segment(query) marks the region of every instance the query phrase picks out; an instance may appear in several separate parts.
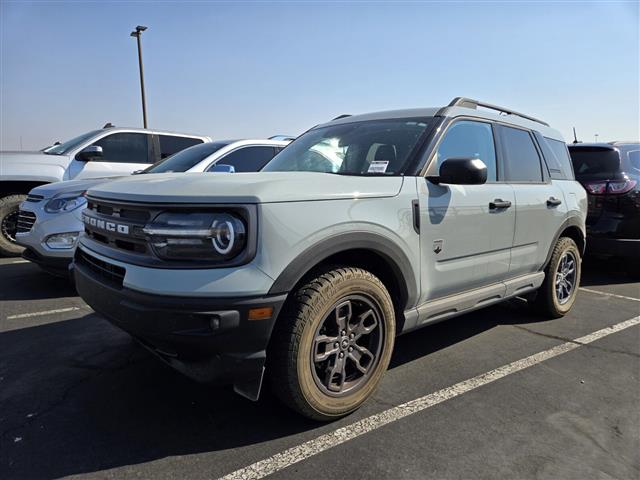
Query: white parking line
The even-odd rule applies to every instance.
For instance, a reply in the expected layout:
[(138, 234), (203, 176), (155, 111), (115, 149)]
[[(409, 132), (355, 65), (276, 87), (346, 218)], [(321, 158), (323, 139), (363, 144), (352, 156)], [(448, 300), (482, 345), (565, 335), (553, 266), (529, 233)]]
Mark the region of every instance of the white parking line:
[(81, 307), (71, 307), (67, 308), (36, 312), (14, 315), (8, 316), (7, 318), (8, 320), (25, 318), (41, 316), (67, 312), (81, 310)]
[(640, 298), (638, 298), (626, 296), (595, 290), (590, 289), (582, 287), (578, 288), (583, 291), (585, 291), (591, 293), (599, 294), (616, 298), (634, 301), (640, 302)]
[(640, 324), (640, 315), (633, 318), (530, 356), (503, 366), (446, 388), (389, 409), (323, 435), (231, 473), (223, 477), (222, 480), (257, 480), (284, 469), (292, 465), (386, 425), (423, 410), (537, 364), (630, 327)]

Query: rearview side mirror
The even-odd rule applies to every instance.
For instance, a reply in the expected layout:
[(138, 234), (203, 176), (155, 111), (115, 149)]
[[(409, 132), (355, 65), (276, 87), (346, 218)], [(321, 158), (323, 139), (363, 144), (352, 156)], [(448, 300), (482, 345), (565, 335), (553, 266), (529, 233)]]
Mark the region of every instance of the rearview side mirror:
[(86, 147), (82, 150), (76, 155), (76, 159), (80, 161), (90, 161), (104, 158), (103, 157), (103, 150), (101, 146), (90, 145)]
[(235, 170), (234, 166), (226, 164), (216, 164), (209, 170), (210, 172), (223, 173), (235, 173)]
[(477, 158), (446, 158), (440, 166), (438, 177), (427, 177), (433, 183), (442, 184), (475, 185), (487, 183), (487, 168), (484, 162)]

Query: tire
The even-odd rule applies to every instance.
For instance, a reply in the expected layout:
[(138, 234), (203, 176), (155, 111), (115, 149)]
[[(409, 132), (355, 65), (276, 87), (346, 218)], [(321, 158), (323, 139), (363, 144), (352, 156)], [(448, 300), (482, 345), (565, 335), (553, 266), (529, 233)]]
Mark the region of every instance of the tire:
[[(581, 274), (581, 261), (580, 252), (576, 244), (573, 239), (566, 237), (561, 237), (557, 242), (555, 246), (550, 260), (545, 270), (545, 279), (538, 291), (534, 303), (537, 310), (544, 315), (553, 318), (560, 318), (569, 312), (575, 302), (580, 282)], [(561, 261), (567, 257), (573, 260), (573, 266), (575, 274), (572, 282), (568, 282), (572, 276), (566, 275), (567, 282), (565, 284), (573, 283), (568, 295), (565, 287), (560, 294), (556, 286)], [(566, 294), (566, 298), (561, 298), (561, 294)]]
[(0, 256), (4, 256), (11, 257), (20, 255), (24, 248), (15, 243), (15, 227), (17, 220), (17, 213), (19, 209), (19, 205), (26, 199), (26, 195), (15, 194), (7, 196), (0, 199)]
[[(389, 364), (395, 340), (395, 315), (392, 301), (383, 283), (374, 275), (364, 269), (347, 267), (328, 271), (307, 282), (291, 295), (275, 327), (268, 353), (268, 366), (269, 378), (274, 394), (290, 408), (313, 420), (328, 421), (339, 418), (356, 410), (373, 394)], [(315, 361), (327, 355), (326, 361)], [(373, 356), (367, 355), (363, 348)]]

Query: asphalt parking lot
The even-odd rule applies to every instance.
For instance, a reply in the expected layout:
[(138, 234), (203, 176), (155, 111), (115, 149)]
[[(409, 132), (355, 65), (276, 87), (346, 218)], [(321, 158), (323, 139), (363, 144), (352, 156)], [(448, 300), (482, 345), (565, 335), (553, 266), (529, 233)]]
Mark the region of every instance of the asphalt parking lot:
[(560, 320), (543, 321), (518, 302), (489, 308), (399, 337), (390, 369), (375, 397), (356, 413), (333, 424), (317, 424), (293, 414), (268, 395), (255, 404), (232, 393), (231, 389), (196, 384), (165, 366), (92, 311), (75, 294), (71, 286), (18, 259), (0, 259), (0, 475), (1, 479), (76, 476), (86, 478), (260, 478), (269, 473), (271, 478), (609, 478), (640, 479), (640, 285), (613, 262), (587, 261), (578, 301), (570, 315)]

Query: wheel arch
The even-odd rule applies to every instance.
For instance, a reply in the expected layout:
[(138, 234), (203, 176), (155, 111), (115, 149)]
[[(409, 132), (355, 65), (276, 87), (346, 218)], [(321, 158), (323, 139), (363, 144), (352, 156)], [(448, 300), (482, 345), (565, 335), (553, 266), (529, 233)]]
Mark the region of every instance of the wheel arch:
[(543, 267), (546, 268), (552, 256), (554, 248), (558, 240), (562, 237), (567, 237), (573, 239), (578, 247), (581, 257), (584, 256), (586, 245), (586, 237), (583, 222), (577, 217), (570, 217), (562, 224), (552, 242)]
[(293, 292), (299, 285), (321, 269), (332, 266), (349, 266), (362, 268), (374, 274), (385, 284), (392, 298), (396, 312), (398, 332), (402, 331), (405, 310), (413, 306), (417, 300), (417, 286), (415, 273), (412, 265), (404, 251), (390, 239), (379, 234), (364, 232), (353, 232), (330, 237), (308, 248), (292, 261), (278, 277), (270, 289), (270, 294)]

